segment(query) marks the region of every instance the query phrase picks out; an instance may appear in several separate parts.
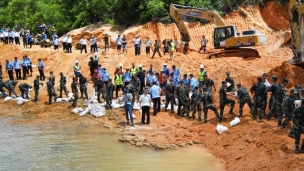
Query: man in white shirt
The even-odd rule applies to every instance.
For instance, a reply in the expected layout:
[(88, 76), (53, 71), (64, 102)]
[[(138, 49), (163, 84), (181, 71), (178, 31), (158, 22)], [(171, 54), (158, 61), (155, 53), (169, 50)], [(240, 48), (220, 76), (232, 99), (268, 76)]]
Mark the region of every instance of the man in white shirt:
[(145, 46), (146, 44), (146, 54), (147, 56), (150, 55), (150, 49), (152, 44), (148, 36), (146, 39)]
[(96, 39), (94, 35), (93, 34), (90, 40), (90, 47), (91, 45), (90, 51), (91, 53), (96, 52), (98, 52)]
[(134, 42), (135, 50), (135, 56), (139, 56), (140, 54), (141, 38), (140, 40), (139, 35), (136, 35), (136, 36), (133, 41)]
[(201, 47), (198, 52), (199, 54), (201, 50), (204, 50), (204, 53), (206, 53), (206, 44), (208, 43), (208, 39), (205, 38), (205, 35), (202, 35), (201, 43)]
[(149, 93), (148, 95), (148, 90), (149, 88), (147, 87), (145, 88), (144, 89), (144, 94), (140, 96), (139, 101), (140, 107), (141, 105), (142, 115), (142, 125), (144, 125), (145, 123), (145, 117), (147, 114), (147, 120), (146, 124), (151, 125), (150, 124), (150, 111), (151, 101), (151, 97)]
[(72, 37), (69, 35), (67, 35), (67, 46), (66, 47), (67, 53), (72, 53), (72, 49), (71, 51), (72, 47)]
[(0, 42), (4, 42), (4, 31), (2, 32), (0, 32)]
[(83, 37), (80, 41), (81, 47), (81, 55), (84, 48), (85, 52), (86, 54), (87, 52), (86, 43), (86, 39), (83, 35)]
[(20, 46), (20, 34), (17, 30), (14, 34), (15, 39), (15, 43), (16, 45), (19, 44)]

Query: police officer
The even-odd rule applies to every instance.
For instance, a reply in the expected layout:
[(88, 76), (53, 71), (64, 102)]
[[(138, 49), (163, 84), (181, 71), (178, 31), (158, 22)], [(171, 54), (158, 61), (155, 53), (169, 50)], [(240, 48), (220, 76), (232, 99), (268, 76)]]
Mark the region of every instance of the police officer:
[(0, 82), (0, 89), (1, 97), (5, 98), (7, 95), (6, 95), (4, 90), (3, 87), (5, 87), (5, 83), (4, 82)]
[(209, 109), (213, 111), (214, 111), (214, 112), (216, 116), (220, 123), (222, 121), (220, 116), (219, 115), (218, 111), (213, 103), (213, 99), (212, 95), (205, 86), (204, 88), (203, 86), (203, 92), (201, 100), (203, 103), (204, 120), (205, 123), (209, 122), (208, 121), (207, 117), (208, 115), (208, 111)]
[(286, 95), (285, 88), (283, 88), (287, 85), (288, 81), (288, 80), (284, 78), (282, 81), (282, 84), (278, 85), (278, 87), (276, 91), (275, 97), (275, 101), (276, 109), (278, 117), (278, 126), (280, 126), (282, 121), (283, 111), (283, 105), (284, 99)]
[(81, 74), (79, 76), (80, 80), (79, 81), (80, 87), (80, 91), (81, 95), (80, 98), (83, 98), (83, 93), (85, 95), (86, 99), (88, 99), (87, 86), (87, 78), (85, 77)]
[(107, 85), (110, 77), (108, 71), (107, 73), (106, 68), (103, 68), (102, 81), (103, 81), (105, 85)]
[(29, 90), (30, 89), (33, 87), (26, 83), (21, 83), (20, 85), (19, 83), (19, 88), (21, 95), (21, 97), (28, 99), (29, 98), (28, 94)]
[(230, 84), (230, 86), (227, 86), (226, 90), (227, 88), (227, 92), (234, 92), (235, 90), (235, 86), (234, 81), (232, 77), (230, 77), (230, 72), (227, 71), (226, 73), (226, 77), (225, 81)]
[(202, 94), (199, 92), (199, 88), (196, 86), (195, 88), (194, 86), (194, 91), (192, 95), (191, 94), (192, 108), (191, 106), (192, 112), (192, 117), (194, 120), (195, 116), (196, 110), (198, 110), (198, 113), (199, 121), (203, 120), (201, 118), (201, 112), (202, 112), (200, 104), (202, 98)]
[(251, 98), (249, 95), (249, 94), (246, 88), (244, 87), (239, 83), (237, 85), (238, 90), (237, 91), (237, 96), (239, 100), (239, 106), (240, 104), (239, 111), (239, 117), (242, 117), (243, 112), (243, 108), (246, 103), (247, 103), (248, 107), (250, 108), (250, 112), (252, 113), (252, 109), (253, 105)]
[(10, 61), (9, 63), (9, 60), (6, 60), (6, 71), (8, 74), (10, 80), (14, 80), (13, 73), (13, 65)]
[(76, 76), (75, 78), (74, 76), (73, 81), (71, 84), (71, 88), (72, 92), (74, 95), (74, 99), (72, 105), (74, 107), (76, 107), (77, 102), (78, 98), (78, 93), (77, 82), (78, 80)]
[[(29, 76), (32, 77), (32, 71), (33, 73), (32, 68), (32, 63), (29, 57), (25, 55), (27, 62), (27, 69), (28, 67), (27, 74), (28, 78)], [(30, 71), (30, 75), (29, 73)]]
[(302, 146), (300, 150), (300, 142), (301, 134), (303, 134), (304, 132), (304, 99), (302, 99), (301, 102), (301, 107), (297, 108), (295, 111), (295, 117), (294, 115), (295, 123), (295, 153), (297, 153), (297, 154), (301, 152), (303, 153), (304, 151), (304, 144), (303, 142)]
[(99, 103), (101, 103), (100, 99), (100, 95), (102, 94), (102, 98), (105, 99), (104, 94), (105, 89), (105, 85), (102, 80), (97, 80), (96, 84), (97, 94), (97, 98)]
[(181, 97), (183, 86), (183, 81), (179, 81), (179, 83), (175, 88), (175, 98), (179, 99), (178, 100), (178, 110), (177, 114), (180, 116), (182, 116), (181, 111), (182, 104)]
[(52, 78), (51, 77), (47, 78), (50, 80), (45, 84), (47, 84), (47, 88), (49, 99), (49, 104), (53, 103), (52, 102), (52, 97), (54, 97), (54, 102), (58, 101), (57, 100), (57, 95), (55, 91), (54, 86), (52, 82)]
[(276, 89), (277, 91), (278, 87), (277, 81), (278, 77), (274, 75), (273, 77), (272, 75), (272, 80), (273, 82), (271, 86), (267, 91), (272, 93), (271, 94), (269, 101), (269, 112), (267, 116), (267, 117), (268, 122), (274, 113), (276, 116), (276, 122), (277, 120), (277, 113), (275, 99)]
[(49, 79), (52, 83), (53, 86), (55, 86), (55, 77), (52, 70), (51, 72), (50, 70), (50, 74)]
[(23, 80), (27, 79), (26, 78), (26, 76), (28, 72), (28, 63), (26, 62), (28, 62), (25, 55), (24, 57), (23, 55), (23, 59), (21, 63), (22, 67)]
[(10, 80), (5, 83), (5, 88), (9, 90), (9, 96), (11, 96), (12, 91), (13, 93), (15, 96), (16, 97), (18, 97), (15, 91), (15, 87), (18, 83), (18, 81)]
[(165, 86), (166, 91), (165, 98), (166, 96), (165, 111), (167, 111), (167, 106), (168, 108), (169, 103), (171, 103), (171, 113), (174, 113), (174, 109), (173, 107), (175, 98), (174, 97), (174, 91), (175, 87), (174, 86), (172, 78), (171, 80), (170, 78), (170, 82), (166, 84), (166, 88)]
[(112, 108), (111, 105), (112, 104), (113, 92), (115, 87), (112, 82), (112, 79), (109, 79), (108, 84), (106, 86), (106, 107), (108, 108)]
[(222, 81), (222, 87), (221, 87), (219, 92), (220, 98), (220, 113), (219, 122), (222, 122), (224, 109), (225, 105), (230, 104), (231, 104), (229, 114), (234, 114), (233, 111), (235, 105), (235, 101), (231, 99), (227, 98), (227, 83), (226, 81)]
[(295, 89), (291, 89), (290, 91), (290, 95), (285, 98), (284, 101), (284, 108), (285, 116), (286, 116), (284, 121), (283, 121), (282, 125), (280, 125), (281, 128), (285, 128), (291, 120), (293, 120), (295, 108), (295, 100), (296, 96), (298, 93)]
[(34, 81), (34, 90), (35, 94), (34, 101), (37, 101), (38, 99), (39, 90), (39, 86), (43, 84), (41, 83), (40, 85), (39, 78), (41, 76), (36, 76), (36, 79)]
[(14, 59), (13, 66), (15, 70), (16, 78), (17, 80), (21, 80), (21, 75), (20, 62), (17, 58), (16, 56)]
[(64, 76), (62, 72), (60, 72), (60, 87), (59, 91), (60, 89), (60, 94), (59, 98), (62, 98), (62, 92), (63, 90), (67, 97), (68, 95), (66, 85), (66, 81), (67, 83), (66, 78), (65, 76)]
[(264, 113), (265, 93), (267, 93), (265, 84), (263, 84), (262, 79), (261, 77), (258, 77), (258, 83), (255, 84), (251, 87), (250, 92), (253, 93), (254, 93), (254, 103), (252, 112), (253, 116), (253, 118), (256, 118), (256, 115), (258, 112), (259, 109), (259, 121), (262, 121), (263, 113)]
[(38, 59), (38, 69), (40, 77), (41, 82), (42, 80), (45, 81), (44, 68), (44, 63), (40, 60), (42, 59)]

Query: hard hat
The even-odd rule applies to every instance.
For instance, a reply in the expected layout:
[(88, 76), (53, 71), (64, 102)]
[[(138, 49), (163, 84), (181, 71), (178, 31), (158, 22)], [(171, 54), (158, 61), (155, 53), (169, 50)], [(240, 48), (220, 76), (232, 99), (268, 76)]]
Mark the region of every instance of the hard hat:
[(200, 65), (200, 68), (204, 68), (204, 65)]
[(162, 65), (167, 66), (167, 64), (165, 63)]
[(76, 63), (78, 63), (77, 59), (75, 62)]
[(142, 65), (140, 63), (138, 67), (142, 67)]
[(120, 62), (119, 64), (119, 67), (123, 66)]
[(94, 56), (98, 56), (98, 53), (96, 52), (95, 51)]

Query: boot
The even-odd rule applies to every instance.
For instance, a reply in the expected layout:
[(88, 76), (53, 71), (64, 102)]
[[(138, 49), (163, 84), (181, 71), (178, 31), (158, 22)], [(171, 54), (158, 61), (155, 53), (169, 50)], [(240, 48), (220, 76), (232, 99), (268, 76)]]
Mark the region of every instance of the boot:
[(276, 126), (280, 127), (282, 125), (281, 121), (278, 121), (278, 125)]
[(295, 149), (295, 154), (299, 154), (300, 152), (299, 147), (297, 145)]
[(201, 121), (202, 121), (202, 118), (200, 116), (198, 120)]
[[(288, 135), (289, 137), (294, 139), (295, 138), (294, 133), (292, 130), (293, 129), (291, 129)], [(302, 144), (301, 150), (302, 148), (303, 146), (303, 149), (304, 149), (303, 145)]]
[(303, 139), (302, 145), (300, 149), (300, 153), (304, 153), (304, 141)]

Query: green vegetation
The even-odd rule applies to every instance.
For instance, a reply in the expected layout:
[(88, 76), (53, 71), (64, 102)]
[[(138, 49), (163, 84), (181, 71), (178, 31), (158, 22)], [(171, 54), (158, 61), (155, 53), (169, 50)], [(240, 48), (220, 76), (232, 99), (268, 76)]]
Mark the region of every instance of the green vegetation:
[[(0, 0), (0, 26), (9, 27), (13, 27), (16, 25), (23, 28), (24, 27), (31, 30), (35, 30), (36, 22), (48, 24), (49, 23), (57, 28), (58, 33), (61, 34), (70, 30), (91, 24), (96, 20), (101, 22), (124, 26), (126, 27), (132, 25), (150, 21), (168, 23), (172, 22), (172, 21), (168, 12), (170, 3), (185, 5), (196, 7), (206, 7), (210, 9), (219, 11), (221, 14), (225, 14), (237, 9), (242, 5), (259, 4), (263, 4), (267, 0), (174, 0), (176, 1), (170, 0)], [(279, 3), (285, 3), (289, 0), (274, 0)]]

